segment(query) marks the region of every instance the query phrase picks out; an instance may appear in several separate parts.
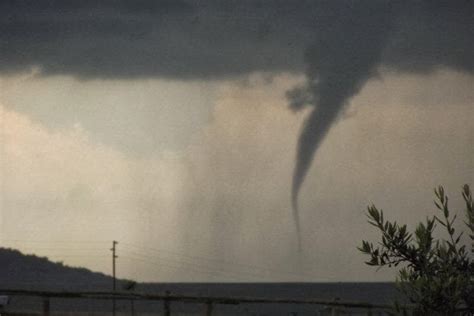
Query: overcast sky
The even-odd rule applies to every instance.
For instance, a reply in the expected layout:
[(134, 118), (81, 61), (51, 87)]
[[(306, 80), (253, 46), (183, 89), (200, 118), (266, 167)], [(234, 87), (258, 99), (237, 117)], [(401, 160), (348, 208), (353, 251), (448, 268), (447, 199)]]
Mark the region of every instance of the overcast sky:
[[(445, 184), (454, 206), (461, 210), (460, 186), (474, 182), (474, 62), (474, 3), (469, 1), (147, 1), (4, 1), (0, 2), (0, 32), (1, 222), (0, 243), (110, 274), (110, 241), (118, 240), (119, 276), (151, 281), (363, 281), (392, 280), (394, 273), (388, 270), (377, 271), (363, 264), (365, 259), (356, 249), (362, 239), (376, 239), (363, 213), (371, 202), (384, 209), (388, 218), (413, 225), (434, 212), (432, 188)], [(299, 222), (301, 248), (298, 252), (297, 226)]]

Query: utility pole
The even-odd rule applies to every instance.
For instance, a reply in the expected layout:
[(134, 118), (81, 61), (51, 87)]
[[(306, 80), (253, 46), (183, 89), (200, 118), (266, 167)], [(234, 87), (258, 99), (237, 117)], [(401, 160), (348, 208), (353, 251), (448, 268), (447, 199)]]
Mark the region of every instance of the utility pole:
[(116, 286), (116, 258), (118, 258), (118, 256), (116, 254), (116, 246), (118, 243), (118, 242), (114, 240), (112, 246), (112, 248), (110, 249), (112, 252), (112, 261), (113, 281), (113, 291), (112, 304), (112, 308), (113, 316), (117, 315), (116, 314), (116, 302), (115, 298)]

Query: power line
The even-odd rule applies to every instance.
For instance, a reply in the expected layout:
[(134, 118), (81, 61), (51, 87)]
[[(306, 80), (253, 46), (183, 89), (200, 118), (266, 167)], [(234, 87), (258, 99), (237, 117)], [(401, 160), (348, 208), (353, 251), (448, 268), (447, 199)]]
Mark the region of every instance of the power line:
[(103, 244), (110, 243), (110, 241), (106, 241), (82, 240), (32, 240), (12, 239), (2, 239), (2, 242), (12, 242), (17, 243), (21, 242), (30, 243), (61, 243), (65, 244), (92, 243), (99, 244), (97, 243)]
[(22, 250), (30, 249), (28, 250), (40, 250), (59, 251), (67, 251), (71, 250), (78, 251), (103, 251), (103, 248), (77, 248), (53, 247), (37, 247), (31, 246), (23, 247), (24, 246), (20, 247)]
[(98, 258), (96, 257), (105, 258), (109, 258), (109, 256), (105, 255), (89, 255), (91, 254), (85, 255), (67, 255), (69, 254), (64, 255), (60, 255), (56, 254), (57, 255), (52, 254), (54, 255), (50, 255), (46, 256), (49, 258), (53, 258), (72, 257), (77, 257), (88, 258), (93, 257)]
[[(153, 255), (152, 256), (146, 255), (139, 253), (128, 251), (131, 255), (139, 256), (150, 259), (162, 261), (162, 260), (183, 265), (190, 267), (194, 269), (199, 269), (199, 268), (203, 269), (208, 272), (215, 273), (226, 274), (231, 273), (240, 275), (242, 273), (234, 271), (213, 266), (206, 265), (202, 263), (198, 263), (194, 261), (188, 261), (184, 259), (171, 258)], [(254, 276), (261, 277), (261, 275), (254, 274)]]
[[(127, 254), (143, 260), (146, 260), (151, 263), (155, 265), (159, 266), (163, 264), (163, 262), (168, 262), (168, 264), (173, 264), (173, 267), (177, 268), (176, 264), (186, 268), (188, 270), (192, 270), (199, 273), (212, 274), (227, 275), (232, 274), (240, 278), (243, 276), (242, 273), (234, 271), (220, 269), (213, 267), (198, 265), (192, 262), (181, 261), (174, 259), (159, 257), (152, 257), (131, 253)], [(259, 274), (258, 277), (262, 277)]]
[(162, 254), (163, 252), (172, 254), (172, 255), (193, 260), (204, 261), (204, 262), (213, 264), (214, 263), (223, 264), (231, 266), (235, 268), (243, 268), (262, 271), (266, 273), (270, 272), (275, 273), (282, 275), (293, 276), (305, 276), (309, 277), (314, 278), (315, 276), (309, 273), (303, 272), (295, 272), (287, 271), (271, 268), (258, 266), (236, 262), (237, 261), (232, 261), (220, 259), (215, 259), (199, 256), (192, 256), (164, 249), (158, 249), (149, 247), (139, 246), (126, 242), (121, 242), (126, 246), (132, 247), (137, 249), (141, 249), (145, 251), (149, 251)]
[(153, 255), (153, 256), (146, 255), (139, 253), (134, 252), (127, 250), (125, 250), (126, 253), (140, 258), (144, 258), (152, 260), (157, 260), (161, 262), (164, 261), (170, 262), (176, 264), (184, 265), (187, 269), (191, 269), (198, 270), (198, 272), (204, 271), (209, 273), (225, 275), (232, 274), (241, 277), (245, 276), (250, 277), (265, 278), (270, 271), (251, 271), (247, 270), (245, 271), (239, 270), (241, 271), (232, 270), (221, 267), (217, 267), (214, 265), (210, 266), (202, 263), (197, 263), (194, 261), (189, 261), (181, 259), (171, 258)]
[[(151, 266), (160, 268), (161, 267), (165, 267), (170, 268), (176, 271), (182, 271), (182, 268), (179, 267), (173, 264), (168, 264), (160, 261), (160, 262), (155, 261), (142, 258), (131, 255), (127, 255), (125, 256), (121, 256), (121, 259), (122, 258), (134, 261), (138, 261), (147, 264)], [(217, 272), (215, 271), (203, 269), (199, 269), (198, 267), (190, 266), (192, 267), (187, 267), (187, 268), (199, 273), (205, 274), (206, 276), (210, 273), (216, 274), (215, 273)], [(240, 278), (231, 277), (232, 281), (233, 281), (239, 282), (244, 281)]]
[[(295, 276), (299, 277), (306, 276), (309, 278), (316, 278), (311, 274), (303, 271), (297, 272), (287, 271), (268, 267), (264, 267), (227, 260), (193, 255), (187, 255), (179, 252), (166, 249), (159, 249), (150, 247), (142, 246), (127, 242), (120, 242), (127, 248), (138, 250), (139, 252), (128, 251), (134, 254), (148, 259), (171, 262), (174, 264), (182, 265), (189, 269), (191, 267), (195, 270), (202, 268), (198, 271), (203, 273), (203, 269), (208, 273), (216, 273), (228, 275), (231, 274), (240, 276), (245, 275), (248, 277), (267, 278), (269, 273), (277, 274), (280, 276)], [(22, 249), (52, 251), (53, 253), (45, 256), (50, 257), (80, 257), (85, 252), (102, 252), (104, 248), (88, 247), (65, 247), (62, 245), (70, 241), (56, 241), (59, 247), (35, 247), (33, 246), (21, 247)], [(71, 241), (77, 245), (84, 244), (100, 244), (105, 243), (102, 241)], [(51, 243), (50, 241), (32, 240), (14, 240), (18, 242), (45, 243)], [(53, 252), (64, 251), (67, 253), (58, 255)], [(75, 254), (71, 255), (69, 251), (77, 251), (81, 254)], [(171, 257), (163, 257), (163, 254), (173, 256)], [(149, 255), (150, 252), (157, 255)], [(147, 254), (142, 254), (144, 250)], [(226, 265), (225, 269), (222, 265)]]

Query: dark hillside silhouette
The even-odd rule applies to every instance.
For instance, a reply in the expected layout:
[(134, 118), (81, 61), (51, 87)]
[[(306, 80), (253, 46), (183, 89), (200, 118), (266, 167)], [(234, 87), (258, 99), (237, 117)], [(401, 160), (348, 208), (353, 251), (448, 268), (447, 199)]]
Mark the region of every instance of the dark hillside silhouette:
[(70, 267), (60, 263), (51, 262), (49, 259), (32, 255), (26, 255), (16, 250), (12, 249), (0, 248), (0, 282), (1, 288), (18, 289), (41, 290), (45, 289), (52, 290), (84, 291), (89, 290), (111, 290), (112, 278), (101, 273), (91, 271), (85, 268)]

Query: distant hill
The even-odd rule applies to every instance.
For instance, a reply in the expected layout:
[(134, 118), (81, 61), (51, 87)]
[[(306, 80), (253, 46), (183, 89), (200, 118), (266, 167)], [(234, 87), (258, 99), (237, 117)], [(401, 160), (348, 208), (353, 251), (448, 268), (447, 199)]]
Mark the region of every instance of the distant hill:
[(0, 288), (39, 290), (68, 290), (72, 291), (103, 290), (111, 290), (112, 282), (111, 277), (101, 273), (91, 271), (85, 268), (71, 267), (58, 263), (52, 262), (46, 258), (33, 255), (26, 255), (17, 250), (5, 248), (0, 248)]

